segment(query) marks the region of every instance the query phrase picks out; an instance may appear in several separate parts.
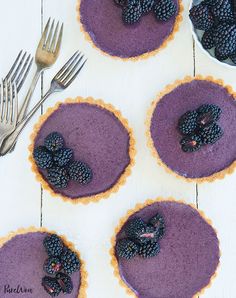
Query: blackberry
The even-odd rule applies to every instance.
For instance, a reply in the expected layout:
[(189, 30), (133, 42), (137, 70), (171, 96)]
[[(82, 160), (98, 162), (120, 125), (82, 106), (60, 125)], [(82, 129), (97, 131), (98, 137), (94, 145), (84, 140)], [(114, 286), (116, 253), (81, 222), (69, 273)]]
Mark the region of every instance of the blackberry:
[(215, 56), (217, 60), (222, 61), (227, 60), (228, 59), (228, 55), (222, 55), (221, 52), (220, 54), (216, 48), (215, 51)]
[(67, 248), (65, 248), (61, 256), (61, 260), (64, 271), (66, 273), (70, 275), (75, 272), (79, 270), (80, 268), (80, 261), (76, 253)]
[(157, 232), (157, 240), (161, 239), (163, 236), (165, 232), (165, 224), (163, 216), (159, 214), (156, 214), (154, 217), (153, 216), (149, 222), (156, 230)]
[(147, 225), (143, 232), (140, 232), (137, 238), (137, 239), (140, 243), (144, 243), (149, 241), (153, 242), (157, 240), (158, 238), (158, 231), (151, 225)]
[(228, 57), (234, 53), (236, 52), (236, 24), (233, 24), (221, 23), (217, 28), (215, 32), (216, 49), (219, 54), (223, 57)]
[(58, 167), (54, 167), (48, 170), (48, 172), (47, 179), (49, 183), (53, 186), (58, 189), (62, 188), (66, 188), (68, 185), (69, 180), (69, 176), (67, 170), (64, 168)]
[(64, 140), (61, 134), (57, 132), (52, 132), (45, 138), (44, 143), (45, 147), (50, 151), (54, 152), (64, 147)]
[(125, 226), (125, 232), (127, 236), (127, 237), (135, 239), (136, 238), (140, 235), (139, 234), (144, 232), (147, 225), (145, 224), (141, 218), (135, 218), (130, 220), (129, 220), (127, 224)]
[(201, 127), (207, 126), (219, 120), (222, 111), (221, 110), (219, 107), (213, 104), (204, 104), (197, 109), (198, 115), (199, 113), (197, 120), (198, 125)]
[(47, 259), (44, 264), (44, 271), (49, 274), (53, 275), (60, 271), (62, 266), (59, 258), (55, 257), (51, 257)]
[(130, 221), (126, 227), (125, 226), (126, 235), (130, 238), (134, 239), (140, 243), (144, 243), (150, 241), (156, 241), (157, 239), (157, 231), (153, 226), (142, 223), (144, 222), (138, 218), (135, 219)]
[(53, 165), (53, 158), (50, 152), (43, 146), (38, 146), (40, 147), (35, 148), (33, 152), (33, 157), (37, 165), (40, 169), (47, 169), (52, 167)]
[(178, 128), (181, 133), (181, 134), (185, 135), (189, 135), (193, 134), (197, 127), (197, 121), (198, 113), (195, 111), (189, 111), (184, 114), (183, 114), (179, 120), (178, 124)]
[(143, 14), (148, 13), (152, 10), (153, 6), (154, 6), (155, 0), (141, 0), (142, 12)]
[(213, 26), (213, 28), (206, 31), (204, 33), (202, 37), (202, 38), (201, 42), (204, 49), (210, 49), (214, 47), (215, 47), (216, 43), (215, 44), (215, 39), (214, 32), (215, 28)]
[(142, 8), (140, 0), (128, 0), (128, 3), (123, 10), (122, 16), (123, 20), (124, 23), (130, 25), (137, 23), (140, 19), (142, 15)]
[(131, 240), (126, 238), (126, 239), (119, 240), (116, 245), (116, 253), (118, 257), (124, 258), (128, 260), (134, 257), (138, 254), (139, 248), (138, 244)]
[(70, 179), (77, 181), (81, 184), (87, 184), (90, 182), (91, 182), (93, 175), (91, 168), (85, 163), (80, 161), (73, 161), (68, 167), (68, 171)]
[(154, 13), (157, 19), (158, 20), (162, 21), (166, 21), (170, 19), (170, 18), (176, 14), (177, 10), (176, 4), (172, 1), (174, 0), (159, 0), (154, 6)]
[(57, 281), (59, 284), (61, 288), (63, 293), (65, 294), (69, 294), (72, 293), (73, 289), (73, 283), (71, 279), (67, 274), (60, 272), (56, 274), (56, 277)]
[(214, 124), (203, 128), (200, 132), (199, 135), (201, 139), (203, 144), (213, 144), (221, 138), (223, 134), (223, 131), (220, 126), (215, 123)]
[(114, 2), (118, 5), (123, 7), (127, 4), (127, 0), (114, 0)]
[(212, 28), (214, 24), (214, 19), (209, 9), (204, 3), (200, 3), (199, 5), (194, 6), (190, 9), (190, 13), (189, 15), (192, 22), (195, 28), (201, 30), (208, 30)]
[(55, 164), (59, 166), (60, 167), (66, 166), (72, 159), (73, 157), (73, 150), (68, 148), (64, 148), (60, 149), (54, 153), (54, 160)]
[(160, 251), (160, 247), (158, 243), (156, 242), (148, 242), (140, 245), (138, 254), (142, 257), (145, 258), (150, 258), (156, 256)]
[(55, 278), (47, 276), (44, 276), (42, 280), (42, 285), (47, 293), (52, 297), (54, 297), (58, 296), (61, 292), (61, 288), (59, 284)]
[(189, 136), (185, 137), (180, 141), (181, 147), (184, 152), (193, 152), (197, 151), (201, 148), (202, 144), (201, 138), (200, 137), (196, 135), (191, 135), (193, 136)]
[(45, 246), (46, 251), (49, 256), (60, 256), (63, 250), (64, 245), (63, 244), (62, 240), (56, 234), (52, 234), (45, 237), (45, 238), (43, 242), (44, 248)]
[(213, 15), (217, 20), (222, 21), (234, 21), (233, 11), (233, 7), (231, 1), (232, 0), (215, 0), (215, 4), (211, 4), (211, 11)]

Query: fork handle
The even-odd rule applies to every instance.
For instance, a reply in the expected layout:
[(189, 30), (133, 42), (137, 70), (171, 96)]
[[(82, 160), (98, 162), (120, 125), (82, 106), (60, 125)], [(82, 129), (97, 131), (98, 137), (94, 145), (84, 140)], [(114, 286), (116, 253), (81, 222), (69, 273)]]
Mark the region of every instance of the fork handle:
[(17, 121), (18, 123), (21, 122), (24, 118), (30, 101), (32, 97), (33, 93), (35, 89), (41, 73), (42, 71), (42, 69), (38, 67), (32, 80), (30, 87), (26, 96), (23, 102), (19, 112)]
[(4, 155), (8, 153), (16, 143), (18, 137), (24, 128), (35, 113), (41, 106), (50, 95), (56, 91), (52, 88), (50, 88), (46, 94), (43, 97), (32, 109), (29, 113), (17, 126), (15, 130), (5, 141), (2, 145), (0, 152), (0, 155)]

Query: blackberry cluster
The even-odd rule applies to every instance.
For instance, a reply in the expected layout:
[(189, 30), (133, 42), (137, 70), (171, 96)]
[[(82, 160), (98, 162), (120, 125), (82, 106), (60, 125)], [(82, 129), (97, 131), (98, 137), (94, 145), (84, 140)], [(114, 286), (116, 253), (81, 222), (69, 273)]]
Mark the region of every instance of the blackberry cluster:
[(44, 266), (44, 271), (49, 274), (52, 275), (53, 275), (60, 271), (62, 266), (60, 259), (56, 257), (50, 257), (45, 261)]
[(122, 18), (124, 23), (128, 25), (131, 25), (136, 23), (139, 22), (143, 15), (144, 15), (150, 12), (153, 12), (155, 16), (158, 21), (167, 21), (177, 13), (177, 7), (174, 1), (172, 0), (114, 0), (115, 3), (122, 8)]
[(48, 259), (45, 262), (43, 267), (45, 272), (52, 276), (45, 276), (42, 280), (42, 285), (47, 293), (53, 297), (57, 296), (62, 292), (65, 294), (70, 294), (73, 289), (73, 284), (70, 275), (80, 269), (80, 261), (76, 253), (71, 250), (65, 246), (61, 238), (54, 234), (46, 236), (43, 242), (44, 247), (48, 255)]
[(69, 294), (72, 293), (73, 289), (73, 284), (71, 278), (71, 277), (64, 273), (60, 272), (56, 274), (56, 279), (59, 284), (61, 288), (63, 293), (65, 294)]
[(208, 30), (213, 27), (214, 23), (214, 19), (212, 14), (208, 6), (203, 3), (201, 3), (198, 5), (193, 7), (190, 11), (190, 18), (195, 28), (201, 30)]
[(60, 149), (54, 153), (54, 160), (55, 164), (59, 166), (59, 167), (63, 167), (65, 166), (72, 160), (73, 156), (73, 150), (68, 148), (62, 148)]
[(58, 282), (56, 278), (47, 276), (44, 276), (42, 280), (42, 285), (47, 293), (52, 297), (54, 297), (58, 296), (61, 292), (61, 287)]
[(61, 260), (63, 268), (65, 272), (66, 273), (70, 275), (75, 272), (79, 270), (80, 268), (80, 262), (78, 258), (76, 253), (67, 248), (65, 248), (61, 256)]
[(116, 250), (118, 257), (124, 258), (128, 260), (134, 257), (138, 254), (139, 250), (139, 245), (133, 241), (127, 238), (124, 238), (117, 243)]
[(222, 61), (227, 60), (229, 57), (235, 65), (235, 60), (236, 52), (236, 15), (234, 12), (236, 6), (232, 0), (203, 0), (201, 3), (191, 8), (190, 13), (190, 18), (195, 28), (201, 30), (205, 31), (202, 37), (201, 43), (203, 47), (207, 50), (214, 48), (216, 60)]
[(196, 129), (197, 125), (197, 121), (198, 113), (195, 111), (188, 111), (184, 115), (183, 114), (179, 120), (179, 124), (178, 125), (179, 129), (183, 135), (191, 135)]
[(157, 1), (155, 5), (154, 6), (154, 13), (157, 19), (157, 20), (162, 21), (167, 21), (176, 13), (177, 9), (176, 4), (171, 0), (160, 0), (162, 1)]
[(52, 167), (53, 165), (53, 158), (50, 152), (43, 146), (38, 146), (40, 147), (35, 148), (33, 154), (34, 159), (37, 165), (40, 169), (47, 169)]
[(64, 246), (62, 241), (56, 234), (52, 234), (44, 238), (43, 244), (47, 253), (50, 257), (55, 256), (53, 257), (60, 256), (63, 250), (63, 248)]
[(92, 181), (93, 175), (91, 168), (85, 163), (81, 161), (73, 161), (68, 167), (68, 173), (71, 180), (77, 181), (81, 184), (87, 184)]
[(58, 167), (56, 166), (48, 170), (48, 173), (47, 178), (48, 182), (56, 188), (58, 189), (62, 188), (66, 188), (68, 186), (69, 180), (69, 176), (67, 171), (66, 168), (62, 167)]
[(221, 138), (223, 134), (223, 130), (220, 127), (216, 122), (220, 119), (221, 110), (218, 106), (211, 104), (204, 104), (194, 111), (190, 111), (184, 114), (180, 119), (178, 124), (178, 128), (183, 137), (180, 142), (181, 147), (184, 152), (193, 152), (197, 151), (204, 145), (213, 144)]
[(146, 242), (148, 243), (143, 243), (139, 246), (139, 250), (138, 252), (140, 256), (144, 258), (148, 258), (156, 256), (160, 251), (160, 246), (158, 242)]
[(73, 150), (64, 146), (64, 140), (61, 134), (57, 132), (52, 132), (45, 138), (44, 142), (44, 146), (40, 146), (35, 148), (33, 154), (34, 159), (38, 167), (43, 170), (47, 170), (47, 179), (49, 183), (53, 186), (58, 189), (67, 187), (70, 180), (78, 181), (78, 183), (82, 184), (88, 184), (92, 179), (92, 171), (90, 167), (86, 164), (81, 161), (73, 161)]
[(165, 232), (165, 227), (164, 218), (160, 214), (156, 214), (155, 216), (150, 219), (148, 223), (145, 223), (142, 219), (137, 217), (130, 220), (125, 226), (124, 230), (126, 237), (118, 241), (116, 245), (116, 253), (118, 257), (124, 258), (128, 260), (138, 255), (144, 258), (148, 258), (156, 256), (160, 251), (160, 247), (158, 242), (163, 236)]

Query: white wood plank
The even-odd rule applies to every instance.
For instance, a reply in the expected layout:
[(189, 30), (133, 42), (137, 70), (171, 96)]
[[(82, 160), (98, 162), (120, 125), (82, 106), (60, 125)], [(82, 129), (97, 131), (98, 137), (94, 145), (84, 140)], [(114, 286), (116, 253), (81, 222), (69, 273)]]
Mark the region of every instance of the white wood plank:
[[(43, 208), (43, 225), (69, 234), (70, 238), (76, 242), (86, 262), (89, 275), (89, 281), (88, 298), (108, 298), (112, 296), (116, 298), (123, 298), (128, 297), (113, 276), (108, 253), (111, 237), (120, 217), (124, 216), (127, 210), (134, 207), (137, 202), (142, 202), (149, 198), (160, 196), (166, 197), (171, 196), (191, 202), (195, 202), (195, 184), (190, 184), (183, 182), (168, 174), (161, 168), (157, 164), (146, 145), (145, 130), (144, 123), (147, 111), (152, 101), (165, 85), (185, 76), (193, 74), (193, 55), (191, 34), (188, 29), (187, 16), (185, 11), (185, 19), (174, 41), (169, 44), (167, 48), (151, 59), (135, 63), (116, 60), (103, 56), (84, 40), (76, 20), (75, 0), (44, 0), (44, 22), (51, 16), (65, 21), (65, 31), (62, 50), (58, 62), (55, 67), (47, 72), (44, 77), (44, 86), (48, 86), (50, 80), (60, 66), (75, 50), (79, 49), (83, 51), (89, 59), (85, 69), (76, 82), (65, 92), (52, 96), (43, 107), (53, 106), (59, 100), (63, 100), (68, 97), (75, 97), (79, 95), (100, 98), (115, 105), (129, 120), (130, 124), (134, 129), (137, 142), (137, 151), (136, 164), (130, 177), (117, 194), (112, 195), (109, 199), (102, 201), (98, 204), (91, 204), (87, 206), (73, 205), (51, 197), (48, 193), (44, 191)], [(189, 1), (184, 1), (186, 8)]]
[[(14, 230), (22, 226), (39, 225), (40, 219), (40, 186), (35, 180), (34, 176), (31, 172), (28, 160), (28, 154), (29, 136), (32, 131), (32, 127), (37, 117), (34, 117), (21, 136), (14, 152), (6, 157), (0, 157), (0, 184), (1, 188), (0, 197), (1, 201), (0, 216), (0, 236), (5, 235), (9, 230)], [(21, 48), (33, 54), (40, 35), (40, 0), (33, 1), (29, 0), (20, 1), (16, 0), (6, 1), (1, 1), (0, 36), (1, 36), (0, 59), (0, 77), (5, 76)], [(23, 89), (18, 96), (21, 101), (32, 77), (32, 70)], [(40, 99), (40, 85), (35, 92), (34, 101)]]
[[(225, 179), (221, 181), (217, 181), (213, 183), (201, 185), (199, 187), (199, 208), (205, 211), (208, 217), (212, 218), (213, 224), (217, 229), (220, 240), (222, 256), (221, 259), (221, 264), (218, 275), (211, 288), (207, 290), (203, 297), (210, 298), (214, 297), (225, 298), (231, 298), (235, 297), (236, 285), (233, 279), (234, 273), (234, 269), (236, 265), (236, 240), (235, 233), (233, 233), (233, 227), (235, 226), (236, 220), (235, 210), (236, 206), (235, 196), (236, 192), (236, 172), (233, 175), (225, 177)], [(223, 79), (225, 83), (231, 85), (236, 91), (236, 83), (235, 79), (236, 69), (230, 69), (213, 61), (196, 45), (196, 74), (211, 75), (217, 78)]]

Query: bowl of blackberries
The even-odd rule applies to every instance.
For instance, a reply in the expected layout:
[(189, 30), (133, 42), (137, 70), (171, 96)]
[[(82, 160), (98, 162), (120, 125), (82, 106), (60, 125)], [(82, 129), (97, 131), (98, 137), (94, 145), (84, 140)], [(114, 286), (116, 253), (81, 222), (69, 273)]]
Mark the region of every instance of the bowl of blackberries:
[(231, 67), (236, 66), (236, 0), (191, 0), (189, 15), (191, 21), (192, 31), (195, 40), (199, 45), (210, 57), (224, 65)]

